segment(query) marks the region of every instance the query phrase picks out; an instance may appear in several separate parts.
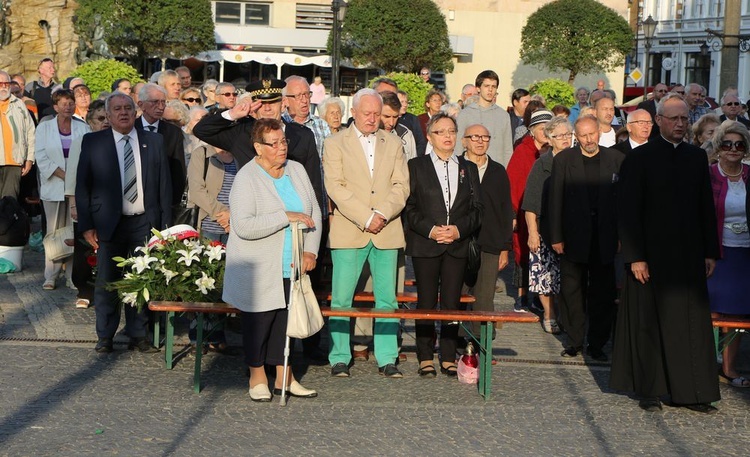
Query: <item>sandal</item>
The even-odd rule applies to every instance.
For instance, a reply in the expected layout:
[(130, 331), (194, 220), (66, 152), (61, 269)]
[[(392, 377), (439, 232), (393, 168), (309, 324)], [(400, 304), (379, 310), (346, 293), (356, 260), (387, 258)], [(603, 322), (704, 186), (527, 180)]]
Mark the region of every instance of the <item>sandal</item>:
[(419, 376), (424, 377), (430, 376), (431, 377), (436, 377), (437, 373), (433, 364), (428, 364), (430, 365), (421, 366), (418, 370), (418, 372)]
[(446, 366), (441, 365), (440, 372), (450, 377), (456, 377), (457, 375), (457, 365), (451, 363)]
[(543, 329), (546, 333), (555, 334), (559, 334), (560, 330), (557, 321), (554, 319), (544, 319), (542, 322)]
[(737, 376), (739, 377), (732, 378), (728, 376), (721, 370), (719, 373), (719, 377), (720, 382), (725, 383), (737, 388), (746, 388), (750, 387), (750, 380), (742, 376)]

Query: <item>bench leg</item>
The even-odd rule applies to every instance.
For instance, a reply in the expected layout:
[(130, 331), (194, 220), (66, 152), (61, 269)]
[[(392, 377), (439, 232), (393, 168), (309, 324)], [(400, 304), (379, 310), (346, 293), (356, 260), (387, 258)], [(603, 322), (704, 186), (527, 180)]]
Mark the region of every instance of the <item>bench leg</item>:
[(176, 312), (172, 311), (167, 312), (166, 327), (165, 331), (166, 335), (165, 350), (166, 368), (171, 370), (173, 367), (173, 353), (174, 333), (174, 329), (175, 313)]
[(161, 347), (160, 346), (160, 326), (161, 316), (158, 312), (154, 316), (153, 342), (153, 346), (157, 348)]
[(203, 351), (203, 340), (204, 318), (204, 313), (196, 313), (197, 317), (196, 340), (195, 361), (193, 387), (195, 393), (200, 393), (200, 385), (201, 363)]
[(484, 397), (485, 401), (489, 400), (491, 389), (492, 361), (492, 322), (481, 322), (480, 341), (479, 368), (479, 393)]
[(720, 340), (720, 329), (717, 327), (713, 327), (714, 338), (716, 351), (716, 357), (718, 361), (718, 357), (721, 355)]

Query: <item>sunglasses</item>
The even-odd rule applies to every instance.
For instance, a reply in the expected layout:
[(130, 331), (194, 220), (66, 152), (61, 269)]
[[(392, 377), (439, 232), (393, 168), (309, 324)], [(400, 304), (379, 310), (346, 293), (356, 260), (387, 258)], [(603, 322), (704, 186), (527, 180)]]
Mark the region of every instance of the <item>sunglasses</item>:
[(183, 98), (183, 101), (195, 103), (199, 103), (203, 101), (201, 100), (203, 99), (199, 98), (185, 97), (187, 98)]
[(738, 102), (728, 102), (723, 105), (728, 106), (739, 106), (742, 104)]
[(737, 152), (746, 152), (746, 146), (743, 141), (739, 141), (733, 142), (729, 140), (726, 140), (721, 142), (719, 146), (722, 151), (730, 151), (734, 148)]
[(221, 95), (225, 97), (237, 97), (239, 94), (239, 92), (228, 92), (224, 93), (220, 93), (216, 95)]

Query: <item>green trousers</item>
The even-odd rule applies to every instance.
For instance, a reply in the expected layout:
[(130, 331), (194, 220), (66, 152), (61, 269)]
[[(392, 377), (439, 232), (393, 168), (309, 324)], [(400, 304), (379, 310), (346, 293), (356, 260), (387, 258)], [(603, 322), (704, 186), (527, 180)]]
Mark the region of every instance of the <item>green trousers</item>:
[[(331, 249), (331, 255), (333, 263), (331, 308), (351, 308), (356, 286), (366, 260), (369, 264), (373, 281), (373, 291), (375, 298), (375, 309), (397, 309), (396, 286), (398, 249), (377, 249), (371, 241), (365, 248), (353, 249)], [(400, 319), (375, 319), (374, 330), (374, 354), (380, 367), (395, 362), (398, 355), (397, 335)], [(331, 348), (329, 354), (329, 364), (343, 363), (349, 364), (352, 357), (350, 347), (350, 319), (345, 317), (330, 317), (329, 322), (331, 337)]]

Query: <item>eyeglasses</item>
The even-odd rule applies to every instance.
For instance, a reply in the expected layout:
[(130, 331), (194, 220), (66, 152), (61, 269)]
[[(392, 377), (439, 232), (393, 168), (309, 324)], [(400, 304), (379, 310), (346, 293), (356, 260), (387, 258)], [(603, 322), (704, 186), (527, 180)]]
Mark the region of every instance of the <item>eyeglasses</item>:
[(661, 115), (660, 115), (662, 118), (667, 120), (672, 123), (676, 123), (676, 122), (680, 121), (683, 123), (687, 124), (689, 120), (687, 116), (673, 116), (669, 117)]
[(430, 72), (422, 72), (419, 74), (424, 75), (430, 75)]
[(442, 129), (444, 130), (433, 131), (429, 133), (431, 133), (438, 136), (453, 136), (457, 134), (457, 131), (454, 129)]
[(0, 81), (0, 87), (9, 87), (11, 84), (11, 82), (4, 82)]
[(237, 97), (239, 94), (239, 92), (228, 92), (224, 93), (219, 93), (216, 95), (220, 95), (226, 97)]
[(652, 121), (648, 120), (638, 120), (634, 121), (631, 121), (627, 123), (630, 124), (636, 124), (641, 126), (652, 125), (653, 123)]
[(738, 152), (746, 152), (746, 146), (743, 141), (737, 141), (733, 142), (730, 140), (725, 140), (720, 143), (719, 146), (722, 151), (730, 151), (734, 148)]
[(144, 102), (146, 102), (159, 106), (166, 106), (166, 100), (147, 100)]
[(489, 142), (492, 136), (488, 135), (478, 135), (474, 134), (476, 135), (467, 135), (462, 138), (470, 139), (472, 141), (476, 142), (480, 142), (480, 140), (483, 142)]
[(199, 98), (185, 97), (187, 98), (183, 98), (183, 101), (195, 103), (199, 103), (203, 101), (201, 100), (203, 99)]
[(99, 122), (102, 122), (106, 120), (106, 116), (97, 116), (99, 117), (94, 117), (93, 120), (95, 120)]
[(285, 96), (291, 98), (296, 99), (310, 99), (312, 95), (312, 94), (311, 90), (310, 92), (305, 92), (298, 94), (288, 94)]
[(723, 105), (725, 106), (739, 106), (742, 104), (738, 102), (728, 102)]
[(567, 139), (572, 138), (573, 134), (570, 132), (561, 134), (556, 135), (552, 135), (549, 137), (556, 140), (561, 139)]
[(282, 138), (272, 143), (266, 142), (259, 142), (260, 144), (268, 146), (274, 149), (279, 149), (282, 145), (287, 146), (288, 146), (289, 142), (287, 138)]

